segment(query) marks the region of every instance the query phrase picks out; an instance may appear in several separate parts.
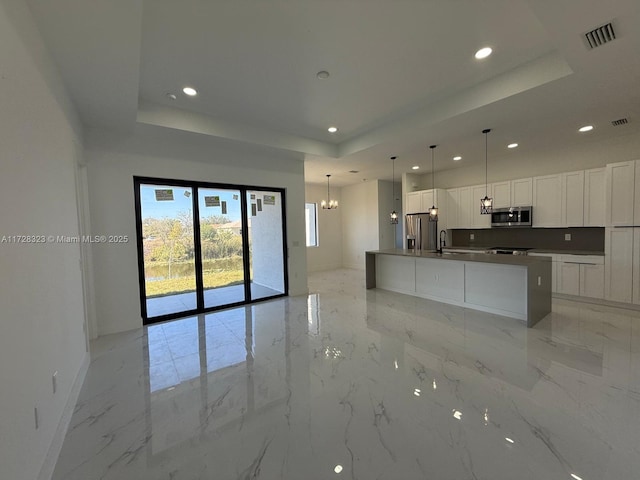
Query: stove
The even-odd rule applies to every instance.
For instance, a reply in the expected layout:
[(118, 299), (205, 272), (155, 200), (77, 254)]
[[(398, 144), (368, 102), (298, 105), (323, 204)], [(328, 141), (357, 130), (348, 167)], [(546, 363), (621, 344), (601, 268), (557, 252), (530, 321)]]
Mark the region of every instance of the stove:
[(527, 252), (533, 248), (517, 247), (491, 247), (484, 252), (490, 254), (497, 254), (518, 255), (527, 255)]

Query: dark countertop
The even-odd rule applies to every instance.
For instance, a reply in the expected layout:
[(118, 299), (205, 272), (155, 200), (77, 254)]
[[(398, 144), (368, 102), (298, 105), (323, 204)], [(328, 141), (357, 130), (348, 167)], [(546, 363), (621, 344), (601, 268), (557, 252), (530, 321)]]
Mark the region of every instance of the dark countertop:
[[(542, 249), (534, 248), (530, 250), (529, 249), (528, 253), (543, 253), (554, 254), (577, 255), (592, 255), (603, 256), (605, 255), (603, 251), (574, 250), (560, 250)], [(486, 247), (468, 246), (466, 247), (445, 247), (444, 250), (452, 250), (450, 251), (459, 250), (476, 250), (480, 252), (484, 251), (492, 247)]]
[(456, 252), (444, 253), (438, 253), (435, 251), (421, 250), (385, 249), (387, 250), (368, 251), (365, 253), (377, 255), (380, 254), (410, 257), (429, 258), (460, 261), (468, 261), (486, 263), (514, 265), (522, 265), (520, 266), (535, 265), (551, 261), (551, 257), (544, 257), (520, 255), (501, 255), (478, 253), (460, 253)]

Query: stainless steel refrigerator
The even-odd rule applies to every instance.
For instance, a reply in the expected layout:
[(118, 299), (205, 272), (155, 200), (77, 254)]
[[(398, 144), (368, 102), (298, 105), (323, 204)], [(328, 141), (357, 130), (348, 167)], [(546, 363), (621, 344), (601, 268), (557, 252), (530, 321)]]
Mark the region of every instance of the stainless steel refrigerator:
[(408, 214), (405, 216), (406, 234), (406, 248), (410, 249), (425, 250), (437, 250), (437, 238), (438, 232), (437, 221), (429, 221), (429, 213), (420, 213), (418, 214)]

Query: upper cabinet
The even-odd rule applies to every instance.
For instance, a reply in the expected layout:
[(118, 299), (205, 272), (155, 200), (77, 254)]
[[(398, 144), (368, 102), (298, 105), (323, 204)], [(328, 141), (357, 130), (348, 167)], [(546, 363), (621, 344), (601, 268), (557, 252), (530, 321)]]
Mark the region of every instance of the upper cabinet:
[(606, 168), (589, 169), (584, 171), (584, 226), (589, 226), (600, 227), (605, 226), (605, 186)]
[(472, 187), (462, 187), (458, 189), (458, 199), (459, 203), (458, 216), (458, 228), (472, 228)]
[(584, 225), (584, 171), (578, 171), (561, 174), (561, 225), (565, 227), (578, 227)]
[(406, 202), (405, 207), (407, 214), (418, 213), (428, 213), (433, 205), (438, 208), (438, 221), (442, 228), (454, 228), (452, 227), (447, 227), (447, 217), (446, 213), (448, 209), (446, 205), (448, 199), (447, 192), (442, 189), (437, 189), (433, 190), (425, 190), (406, 193)]
[(421, 206), (421, 191), (416, 192), (411, 192), (406, 194), (406, 212), (404, 212), (408, 214), (415, 213), (422, 213)]
[(532, 206), (532, 177), (527, 178), (493, 183), (491, 187), (493, 199), (493, 208), (503, 208), (527, 206)]
[(534, 227), (562, 227), (561, 191), (562, 183), (562, 174), (533, 177), (533, 210), (532, 214)]
[(634, 192), (636, 161), (628, 161), (606, 165), (606, 198), (605, 202), (606, 210), (606, 226), (630, 226), (634, 225)]
[(492, 184), (493, 208), (507, 208), (512, 206), (511, 201), (511, 181), (506, 181), (502, 182), (497, 182)]
[(457, 188), (446, 190), (447, 223), (446, 228), (450, 229), (455, 228), (461, 228), (459, 221), (459, 189)]
[(531, 177), (514, 180), (511, 181), (511, 207), (532, 206), (533, 204), (533, 179)]

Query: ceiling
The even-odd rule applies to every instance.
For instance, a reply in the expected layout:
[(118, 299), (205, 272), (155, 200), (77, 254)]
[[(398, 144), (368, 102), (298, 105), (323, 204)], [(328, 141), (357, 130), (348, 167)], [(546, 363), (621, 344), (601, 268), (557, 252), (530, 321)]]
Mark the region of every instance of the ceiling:
[[(483, 128), (492, 128), (489, 155), (517, 157), (536, 148), (562, 148), (626, 133), (640, 133), (640, 28), (640, 3), (636, 0), (393, 0), (151, 0), (57, 0), (53, 2), (27, 1), (85, 125), (130, 131), (137, 123), (161, 129), (171, 128), (304, 154), (306, 182), (323, 183), (330, 172), (333, 186), (346, 185), (369, 179), (391, 179), (389, 156), (397, 155), (396, 174), (411, 170), (411, 165), (429, 166), (429, 144), (438, 144), (436, 170), (464, 167), (484, 159)], [(618, 38), (591, 51), (587, 47), (582, 34), (611, 20)], [(477, 61), (473, 54), (483, 46), (493, 47), (493, 55)], [(592, 123), (596, 128), (588, 134), (577, 134), (577, 127)], [(182, 93), (183, 86), (196, 87), (198, 95), (190, 98)], [(627, 117), (629, 124), (614, 128), (610, 121)], [(520, 148), (506, 150), (509, 142), (519, 142)], [(318, 79), (318, 71), (329, 71), (329, 78)], [(328, 126), (338, 126), (338, 133), (328, 133)], [(450, 159), (456, 154), (464, 157), (459, 163)]]

